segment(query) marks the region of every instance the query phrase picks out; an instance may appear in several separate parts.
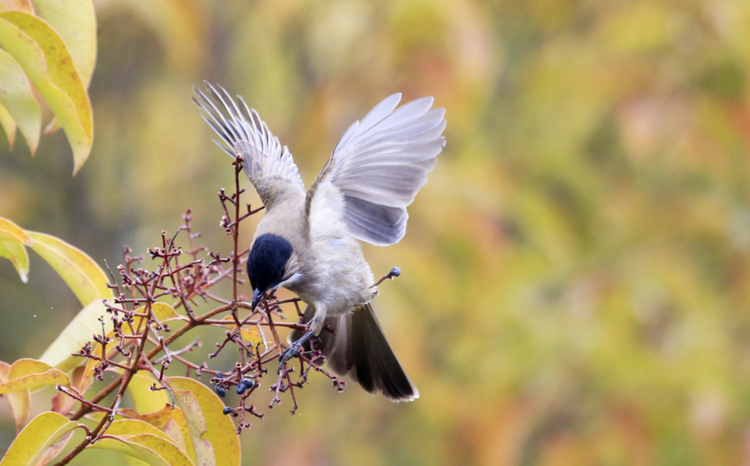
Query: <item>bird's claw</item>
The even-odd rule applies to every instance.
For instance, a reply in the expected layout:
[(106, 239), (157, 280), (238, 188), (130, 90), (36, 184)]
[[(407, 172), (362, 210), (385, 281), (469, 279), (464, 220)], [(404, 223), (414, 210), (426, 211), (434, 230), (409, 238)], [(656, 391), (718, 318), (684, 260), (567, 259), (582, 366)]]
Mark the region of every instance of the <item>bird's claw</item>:
[(280, 374), (288, 361), (298, 355), (302, 347), (302, 343), (298, 341), (291, 344), (287, 349), (283, 351), (279, 359), (279, 363), (278, 372), (276, 372)]

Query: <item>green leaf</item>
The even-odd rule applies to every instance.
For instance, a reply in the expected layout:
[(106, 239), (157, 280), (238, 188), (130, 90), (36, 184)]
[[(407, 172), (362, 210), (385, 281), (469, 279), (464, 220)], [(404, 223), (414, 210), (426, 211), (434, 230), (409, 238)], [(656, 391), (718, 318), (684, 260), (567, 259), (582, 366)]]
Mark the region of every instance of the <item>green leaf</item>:
[[(85, 343), (92, 340), (93, 334), (102, 334), (102, 325), (98, 318), (106, 315), (106, 309), (101, 301), (93, 301), (79, 312), (76, 316), (57, 337), (40, 358), (43, 362), (67, 372), (71, 369), (90, 360), (85, 358), (73, 356), (71, 354), (80, 352)], [(105, 318), (105, 332), (110, 332), (113, 326), (111, 320)]]
[(87, 254), (63, 241), (52, 236), (37, 232), (25, 231), (32, 243), (31, 248), (45, 259), (58, 273), (76, 295), (84, 307), (94, 301), (113, 298), (112, 292), (108, 287), (108, 280), (103, 270)]
[[(16, 426), (16, 431), (19, 432), (26, 421), (29, 413), (30, 396), (29, 389), (19, 391), (4, 395), (10, 406), (12, 411)], [(10, 381), (10, 365), (4, 362), (0, 362), (0, 383), (4, 383)]]
[[(38, 146), (41, 130), (41, 123), (42, 115), (39, 106), (34, 98), (29, 80), (20, 65), (6, 51), (0, 50), (0, 102), (20, 130), (28, 145), (33, 156)], [(3, 124), (7, 134), (11, 130)], [(13, 144), (11, 140), (11, 149)]]
[(209, 388), (195, 380), (183, 377), (169, 377), (165, 379), (174, 392), (177, 404), (182, 410), (187, 421), (195, 452), (197, 464), (215, 464), (219, 466), (239, 466), (241, 457), (240, 444), (233, 424), (230, 418), (223, 414), (224, 405), (220, 398)]
[(74, 163), (74, 174), (78, 171), (88, 156), (93, 142), (93, 122), (91, 106), (82, 80), (74, 65), (66, 45), (57, 33), (41, 19), (19, 11), (0, 12), (0, 44), (18, 63), (48, 104), (63, 128), (73, 151)]
[(23, 466), (34, 464), (43, 455), (47, 448), (54, 444), (63, 436), (78, 426), (77, 422), (71, 421), (56, 412), (44, 412), (34, 418), (21, 432), (16, 438), (0, 463), (0, 466)]

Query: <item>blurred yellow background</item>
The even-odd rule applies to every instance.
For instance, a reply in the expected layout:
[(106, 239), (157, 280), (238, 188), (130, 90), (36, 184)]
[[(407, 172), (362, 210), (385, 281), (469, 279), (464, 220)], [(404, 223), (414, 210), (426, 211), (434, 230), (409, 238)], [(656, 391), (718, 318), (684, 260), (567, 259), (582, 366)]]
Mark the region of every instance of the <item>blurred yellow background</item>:
[[(384, 329), (422, 398), (400, 406), (365, 393), (353, 383), (340, 395), (320, 376), (301, 392), (299, 413), (289, 416), (289, 401), (269, 411), (265, 397), (256, 401), (267, 416), (242, 435), (244, 464), (293, 465), (631, 465), (750, 464), (750, 202), (748, 148), (750, 141), (750, 2), (723, 0), (635, 0), (575, 1), (513, 0), (265, 1), (96, 0), (99, 29), (98, 62), (90, 88), (95, 120), (95, 143), (89, 160), (74, 179), (69, 149), (62, 133), (44, 137), (34, 160), (21, 141), (12, 154), (0, 139), (0, 214), (25, 228), (53, 234), (116, 266), (127, 243), (139, 254), (160, 243), (160, 230), (175, 231), (185, 210), (192, 207), (203, 244), (227, 254), (231, 243), (218, 224), (221, 214), (216, 192), (232, 184), (231, 160), (211, 143), (212, 134), (191, 103), (192, 88), (206, 79), (244, 97), (294, 155), (305, 181), (310, 183), (347, 126), (390, 93), (401, 91), (407, 100), (430, 94), (447, 112), (446, 149), (411, 209), (406, 238), (389, 248), (364, 247), (376, 276), (398, 265), (403, 277), (383, 284), (375, 306)], [(30, 283), (24, 286), (8, 261), (0, 262), (0, 361), (38, 356), (80, 308), (74, 296), (44, 262), (32, 256)], [(223, 334), (207, 332), (193, 360), (201, 361)], [(0, 415), (0, 451), (14, 436), (11, 418)], [(247, 245), (252, 237), (252, 219), (243, 233)]]

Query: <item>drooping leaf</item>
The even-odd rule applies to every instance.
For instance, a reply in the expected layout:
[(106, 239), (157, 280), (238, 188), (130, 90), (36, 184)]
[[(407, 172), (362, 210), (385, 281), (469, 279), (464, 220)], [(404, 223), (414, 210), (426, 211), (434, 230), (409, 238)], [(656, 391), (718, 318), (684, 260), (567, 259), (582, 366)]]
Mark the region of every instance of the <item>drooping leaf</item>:
[(23, 282), (26, 283), (28, 279), (29, 263), (28, 254), (24, 246), (33, 243), (24, 231), (14, 223), (9, 220), (0, 217), (0, 257), (9, 259), (18, 272)]
[(223, 414), (224, 405), (220, 398), (208, 387), (193, 379), (182, 377), (168, 377), (167, 382), (175, 393), (177, 404), (182, 410), (187, 421), (195, 452), (197, 464), (215, 464), (219, 466), (239, 466), (241, 457), (239, 441), (233, 424), (230, 418)]
[(76, 428), (78, 424), (57, 413), (51, 412), (44, 412), (35, 417), (21, 432), (15, 439), (0, 463), (0, 466), (7, 466), (34, 465), (47, 449), (54, 444), (66, 434)]
[(0, 241), (15, 241), (28, 246), (33, 243), (24, 230), (14, 223), (4, 218), (0, 217)]
[(108, 287), (108, 280), (104, 272), (92, 258), (79, 249), (55, 237), (37, 232), (25, 231), (33, 243), (30, 247), (45, 259), (58, 273), (76, 295), (83, 306), (87, 306), (90, 302), (113, 298), (112, 292)]
[(17, 126), (15, 121), (8, 111), (0, 103), (0, 126), (2, 126), (8, 140), (9, 146), (9, 150), (12, 151), (14, 147)]
[(44, 21), (29, 14), (18, 11), (0, 12), (0, 44), (15, 60), (25, 72), (32, 83), (44, 98), (64, 129), (73, 152), (74, 164), (74, 173), (78, 171), (88, 156), (93, 140), (93, 120), (90, 102), (83, 82), (73, 63), (71, 56), (64, 42), (56, 32)]
[[(4, 395), (10, 406), (16, 426), (16, 432), (19, 433), (23, 425), (27, 420), (29, 412), (30, 394), (28, 389), (27, 389)], [(4, 362), (0, 362), (0, 383), (7, 383), (10, 379), (10, 365)]]
[(27, 283), (28, 279), (29, 265), (29, 259), (27, 250), (21, 243), (10, 241), (0, 241), (0, 257), (8, 259), (13, 264), (20, 276), (23, 282)]
[[(43, 19), (57, 31), (67, 46), (74, 64), (78, 71), (85, 88), (88, 88), (95, 67), (97, 50), (97, 30), (95, 13), (93, 4), (91, 0), (71, 0), (64, 2), (57, 0), (34, 0), (34, 5), (36, 16)], [(45, 135), (60, 129), (59, 120), (55, 117), (45, 129)]]
[[(0, 49), (0, 102), (19, 129), (26, 141), (33, 157), (38, 146), (41, 130), (41, 111), (33, 95), (29, 80), (22, 68), (11, 55)], [(15, 130), (11, 133), (9, 128), (3, 123), (12, 146)]]

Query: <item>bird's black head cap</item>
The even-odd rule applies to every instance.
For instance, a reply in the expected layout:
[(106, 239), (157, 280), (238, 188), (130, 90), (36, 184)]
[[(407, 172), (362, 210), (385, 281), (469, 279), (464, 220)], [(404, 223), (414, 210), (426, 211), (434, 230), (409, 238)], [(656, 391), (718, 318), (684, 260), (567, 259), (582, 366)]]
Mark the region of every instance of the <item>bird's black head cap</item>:
[(272, 234), (265, 234), (258, 237), (255, 241), (249, 255), (247, 266), (248, 276), (252, 287), (254, 291), (254, 297), (253, 301), (255, 305), (261, 294), (279, 285), (283, 279), (285, 267), (287, 262), (291, 256), (293, 248), (289, 241), (280, 236)]

